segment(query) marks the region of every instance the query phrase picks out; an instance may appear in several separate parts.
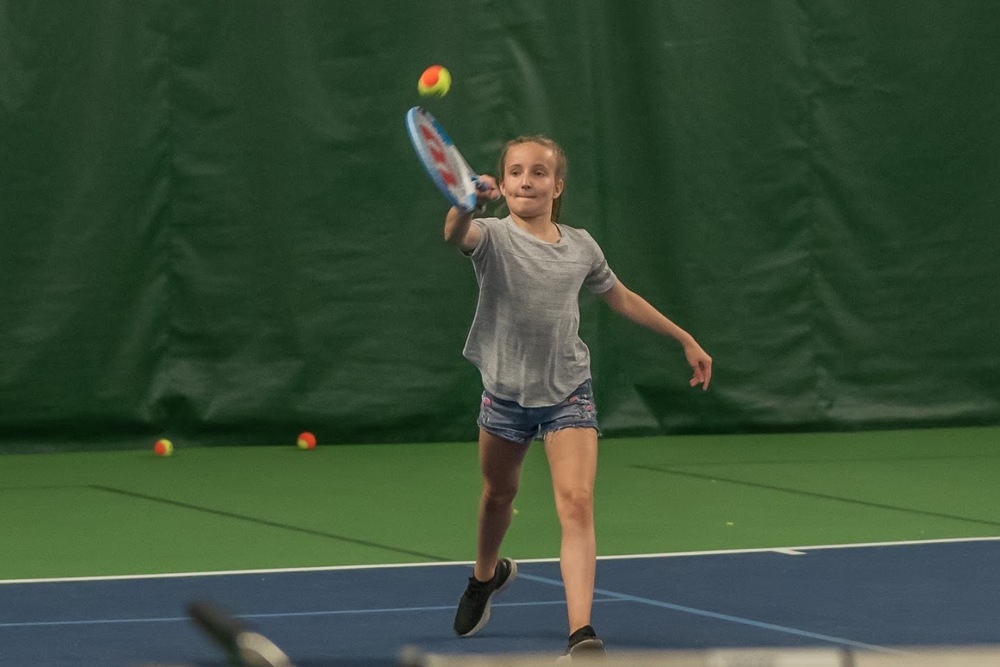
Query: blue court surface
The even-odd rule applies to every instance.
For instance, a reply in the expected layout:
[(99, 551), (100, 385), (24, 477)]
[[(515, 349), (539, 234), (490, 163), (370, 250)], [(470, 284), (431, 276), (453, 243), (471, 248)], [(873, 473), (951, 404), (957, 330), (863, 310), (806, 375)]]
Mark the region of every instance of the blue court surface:
[[(190, 600), (210, 599), (272, 639), (299, 666), (396, 664), (401, 648), (411, 645), (432, 653), (487, 653), (562, 652), (567, 631), (558, 564), (550, 561), (523, 561), (515, 585), (496, 599), (491, 622), (475, 638), (454, 637), (450, 623), (470, 569), (468, 563), (233, 573), (192, 573), (171, 576), (4, 582), (0, 587), (0, 665), (225, 665), (224, 655), (190, 623), (184, 611)], [(1000, 538), (951, 541), (609, 558), (600, 560), (593, 621), (611, 651), (740, 647), (829, 647), (889, 651), (915, 647), (1000, 644)]]

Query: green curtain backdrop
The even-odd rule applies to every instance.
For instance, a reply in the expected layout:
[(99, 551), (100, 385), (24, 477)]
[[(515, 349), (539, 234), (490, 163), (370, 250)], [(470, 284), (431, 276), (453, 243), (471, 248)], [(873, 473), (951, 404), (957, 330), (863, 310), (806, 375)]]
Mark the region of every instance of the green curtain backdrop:
[[(1000, 3), (993, 0), (550, 1), (329, 1), (84, 0), (61, 4), (0, 1), (0, 447), (39, 441), (129, 446), (166, 433), (193, 443), (269, 443), (312, 429), (324, 443), (473, 440), (480, 387), (477, 372), (460, 354), (476, 301), (471, 264), (441, 241), (444, 204), (414, 158), (402, 125), (405, 109), (422, 103), (440, 118), (476, 169), (492, 173), (501, 143), (517, 134), (546, 133), (565, 146), (570, 164), (563, 221), (592, 231), (623, 282), (691, 331), (716, 360), (710, 392), (691, 391), (679, 347), (614, 315), (600, 302), (584, 294), (582, 332), (590, 348), (606, 435), (1000, 423), (1000, 224)], [(415, 81), (434, 62), (451, 68), (454, 88), (442, 99), (418, 98)]]

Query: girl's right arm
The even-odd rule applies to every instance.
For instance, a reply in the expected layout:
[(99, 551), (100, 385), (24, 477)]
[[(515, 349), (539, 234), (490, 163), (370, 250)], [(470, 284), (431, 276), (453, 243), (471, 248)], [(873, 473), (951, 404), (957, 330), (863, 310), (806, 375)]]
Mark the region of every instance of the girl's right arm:
[(473, 212), (464, 213), (453, 207), (447, 212), (444, 228), (444, 240), (448, 243), (454, 245), (464, 252), (470, 252), (477, 246), (480, 238), (480, 231), (470, 223), (473, 217)]
[[(464, 213), (453, 206), (447, 213), (444, 228), (444, 240), (449, 243), (458, 247), (464, 252), (470, 252), (477, 246), (480, 239), (480, 231), (474, 226), (470, 224), (473, 217), (473, 212)], [(481, 205), (499, 198), (500, 192), (494, 177), (487, 175), (482, 175), (478, 178), (484, 186), (477, 190), (477, 204)]]

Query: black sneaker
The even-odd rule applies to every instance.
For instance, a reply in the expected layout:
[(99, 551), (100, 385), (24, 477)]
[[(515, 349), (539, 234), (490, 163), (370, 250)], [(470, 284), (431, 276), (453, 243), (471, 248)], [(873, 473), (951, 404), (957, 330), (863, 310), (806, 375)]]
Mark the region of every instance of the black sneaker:
[(502, 591), (517, 578), (517, 567), (516, 562), (508, 558), (502, 558), (498, 560), (493, 578), (487, 582), (481, 582), (473, 577), (469, 577), (469, 584), (460, 601), (454, 623), (454, 630), (459, 636), (467, 637), (475, 634), (485, 626), (490, 617), (491, 603), (493, 596)]
[(566, 652), (560, 657), (559, 662), (582, 659), (603, 658), (606, 654), (603, 641), (598, 638), (592, 626), (586, 625), (573, 632), (569, 637)]

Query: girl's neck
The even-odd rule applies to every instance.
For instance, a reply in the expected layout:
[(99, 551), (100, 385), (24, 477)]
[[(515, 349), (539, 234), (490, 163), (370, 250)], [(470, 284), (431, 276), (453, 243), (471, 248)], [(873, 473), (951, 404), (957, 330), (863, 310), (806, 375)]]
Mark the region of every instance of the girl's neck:
[(511, 219), (520, 229), (544, 242), (551, 243), (557, 243), (561, 238), (561, 232), (556, 224), (547, 217), (540, 216), (536, 218), (522, 218), (511, 213)]

